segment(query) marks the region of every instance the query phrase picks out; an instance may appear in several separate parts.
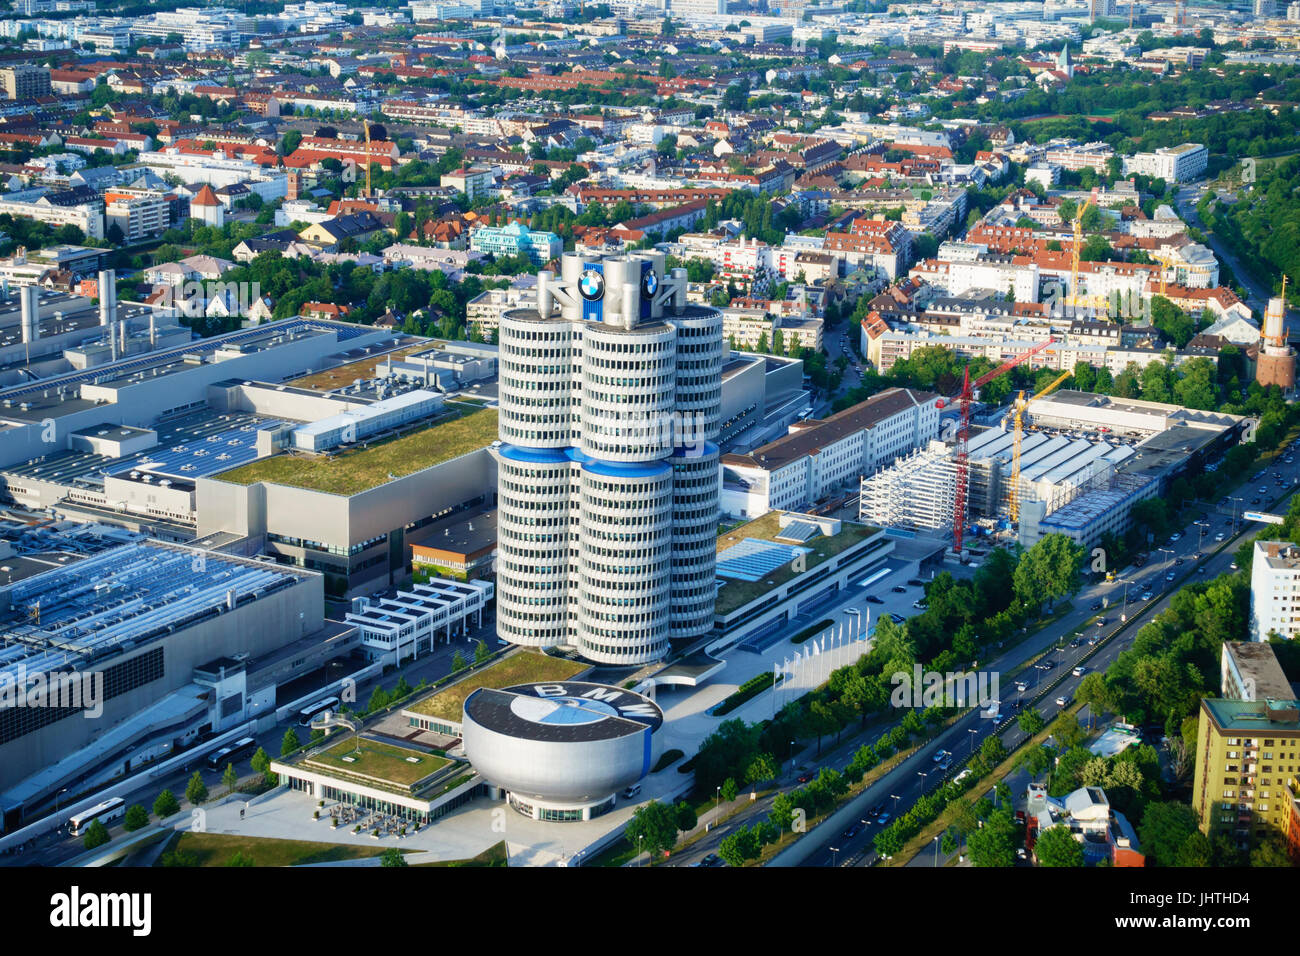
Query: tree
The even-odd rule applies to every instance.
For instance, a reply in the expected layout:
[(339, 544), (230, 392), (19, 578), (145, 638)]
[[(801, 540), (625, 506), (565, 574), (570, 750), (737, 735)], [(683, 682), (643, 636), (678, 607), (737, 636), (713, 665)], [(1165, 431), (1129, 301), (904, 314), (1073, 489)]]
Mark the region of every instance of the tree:
[(769, 753), (758, 753), (745, 770), (745, 783), (752, 784), (773, 779), (778, 775), (779, 771), (775, 758)]
[(290, 727), (285, 732), (282, 739), (281, 750), (281, 756), (286, 757), (297, 750), (301, 747), (301, 742), (294, 728)]
[(760, 855), (761, 848), (755, 831), (742, 825), (732, 834), (722, 840), (719, 846), (719, 854), (728, 865), (735, 867), (743, 866), (747, 860), (756, 858)]
[(1270, 835), (1263, 838), (1250, 852), (1250, 867), (1285, 867), (1292, 866), (1293, 862), (1288, 854), (1285, 846), (1281, 839)]
[(677, 803), (674, 809), (677, 831), (688, 832), (696, 827), (698, 819), (695, 809), (689, 802), (682, 800)]
[(405, 867), (409, 866), (403, 854), (396, 848), (387, 848), (381, 856), (381, 867)]
[(456, 672), (463, 669), (468, 665), (463, 655), (459, 649), (454, 653), (451, 665), (452, 672)]
[(734, 801), (738, 794), (738, 788), (736, 780), (732, 777), (728, 777), (721, 784), (719, 793), (720, 799), (729, 802)]
[(1091, 729), (1093, 717), (1098, 713), (1112, 709), (1115, 705), (1112, 694), (1106, 684), (1104, 678), (1100, 672), (1093, 671), (1083, 677), (1076, 692), (1076, 698), (1088, 706), (1088, 724)]
[(1175, 802), (1156, 802), (1148, 805), (1138, 826), (1140, 843), (1146, 855), (1154, 860), (1156, 866), (1174, 866), (1184, 845), (1192, 834), (1198, 831), (1196, 814), (1190, 806)]
[(124, 827), (125, 831), (130, 832), (141, 829), (149, 823), (149, 815), (145, 807), (139, 804), (134, 804), (127, 809), (124, 821)]
[(270, 759), (264, 748), (260, 747), (253, 756), (250, 761), (250, 765), (253, 770), (264, 775), (269, 782), (274, 782), (274, 776), (270, 770)]
[(1069, 827), (1059, 823), (1042, 831), (1034, 845), (1034, 853), (1039, 864), (1046, 867), (1079, 867), (1083, 865), (1084, 859), (1083, 846), (1074, 836)]
[(1038, 608), (1044, 600), (1051, 602), (1074, 593), (1079, 586), (1079, 575), (1084, 559), (1084, 550), (1064, 534), (1054, 533), (1046, 535), (1021, 555), (1013, 576), (1013, 586), (1016, 596), (1029, 608)]
[(238, 783), (238, 775), (233, 763), (228, 763), (226, 768), (223, 773), (222, 782), (228, 791), (234, 791)]
[(153, 803), (153, 814), (161, 820), (176, 814), (180, 809), (179, 803), (170, 789), (163, 789)]
[(107, 828), (100, 820), (96, 819), (88, 827), (83, 839), (83, 845), (86, 850), (92, 850), (110, 842), (110, 836)]
[(491, 651), (487, 644), (484, 640), (480, 639), (475, 646), (474, 657), (474, 662), (476, 665), (484, 663), (491, 655)]
[(970, 832), (966, 837), (973, 865), (981, 867), (1009, 867), (1014, 865), (1016, 844), (1017, 828), (1010, 808), (1001, 808), (990, 814), (984, 826)]
[(675, 845), (678, 831), (677, 814), (675, 808), (656, 800), (634, 810), (632, 819), (628, 822), (625, 833), (629, 843), (640, 850), (648, 851), (652, 857), (667, 852)]
[(1018, 716), (1017, 721), (1020, 728), (1027, 736), (1032, 736), (1040, 732), (1045, 725), (1044, 717), (1035, 709), (1031, 708), (1025, 710)]
[(256, 866), (253, 858), (244, 855), (242, 852), (237, 850), (232, 856), (226, 864), (227, 867), (242, 868), (250, 868)]
[(389, 697), (386, 691), (380, 685), (375, 686), (369, 699), (367, 707), (367, 713), (374, 713), (387, 707), (389, 702)]
[(208, 798), (208, 791), (206, 785), (203, 781), (199, 772), (196, 770), (187, 784), (185, 792), (186, 799), (192, 804), (196, 806), (205, 802)]

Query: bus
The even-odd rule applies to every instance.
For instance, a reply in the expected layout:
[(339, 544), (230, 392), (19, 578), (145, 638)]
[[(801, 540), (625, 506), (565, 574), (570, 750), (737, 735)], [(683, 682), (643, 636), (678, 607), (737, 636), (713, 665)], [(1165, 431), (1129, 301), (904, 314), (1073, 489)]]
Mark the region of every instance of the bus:
[(82, 836), (94, 820), (98, 820), (106, 826), (111, 826), (113, 822), (124, 818), (126, 807), (123, 798), (113, 798), (89, 809), (71, 817), (69, 821), (72, 836)]
[(222, 770), (226, 765), (234, 763), (255, 752), (256, 744), (254, 738), (246, 737), (216, 751), (207, 757), (207, 764), (210, 770)]
[(340, 701), (337, 697), (331, 697), (304, 708), (300, 711), (299, 726), (308, 727), (317, 716), (326, 711), (335, 711)]

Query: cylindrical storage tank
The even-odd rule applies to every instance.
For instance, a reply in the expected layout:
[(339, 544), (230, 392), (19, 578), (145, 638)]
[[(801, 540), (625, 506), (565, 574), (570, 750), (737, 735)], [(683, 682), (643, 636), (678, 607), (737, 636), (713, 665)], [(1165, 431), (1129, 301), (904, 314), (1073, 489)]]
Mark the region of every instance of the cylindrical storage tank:
[(650, 461), (667, 457), (673, 448), (676, 363), (675, 354), (676, 333), (671, 325), (656, 322), (629, 330), (590, 322), (583, 330), (582, 347), (581, 450), (589, 457), (612, 461)]
[(549, 647), (568, 641), (570, 521), (570, 473), (574, 465), (564, 451), (504, 445), (492, 450), (498, 466), (497, 549), (497, 629), (499, 638), (522, 646)]
[(581, 506), (579, 529), (577, 597), (578, 613), (577, 646), (585, 658), (599, 662), (624, 665), (642, 664), (661, 659), (668, 652), (671, 586), (673, 493), (673, 470), (666, 462), (626, 463), (584, 461), (581, 467)]
[(577, 409), (574, 393), (574, 329), (568, 322), (540, 319), (535, 311), (521, 309), (506, 312), (501, 319), (498, 342), (499, 437), (506, 443), (537, 448), (563, 448), (571, 445)]
[(715, 572), (720, 490), (719, 447), (710, 442), (698, 448), (682, 448), (670, 460), (673, 471), (673, 515), (670, 630), (672, 640), (680, 642), (703, 637), (713, 629), (717, 588)]

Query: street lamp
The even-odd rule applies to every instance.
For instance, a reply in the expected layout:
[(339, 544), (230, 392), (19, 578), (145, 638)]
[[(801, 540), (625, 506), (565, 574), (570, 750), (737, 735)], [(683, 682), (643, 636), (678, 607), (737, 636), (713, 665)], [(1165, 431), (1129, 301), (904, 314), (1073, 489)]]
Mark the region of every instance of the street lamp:
[(970, 751), (973, 756), (973, 746), (975, 738), (978, 734), (978, 730), (974, 728), (968, 728), (967, 732), (970, 736)]
[(643, 865), (641, 861), (641, 844), (643, 839), (643, 835), (638, 834), (637, 841), (637, 851), (638, 867), (641, 867)]
[(720, 813), (720, 785), (716, 787), (715, 800), (715, 819), (714, 824), (717, 824)]
[(940, 836), (936, 835), (934, 838), (935, 854), (935, 860), (934, 864), (936, 869), (938, 866), (938, 860), (939, 846)]
[(918, 776), (922, 777), (922, 791), (924, 791), (925, 780), (928, 776), (928, 773), (924, 771), (917, 771)]
[(897, 808), (898, 802), (900, 799), (900, 795), (890, 795), (895, 802), (895, 816), (897, 813)]

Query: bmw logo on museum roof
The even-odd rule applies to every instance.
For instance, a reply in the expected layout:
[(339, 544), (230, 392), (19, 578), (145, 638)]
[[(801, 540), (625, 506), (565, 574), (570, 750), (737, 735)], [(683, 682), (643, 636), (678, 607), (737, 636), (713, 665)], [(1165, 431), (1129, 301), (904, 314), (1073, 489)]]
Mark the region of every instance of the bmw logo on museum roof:
[(605, 285), (602, 273), (594, 269), (587, 269), (582, 274), (579, 280), (579, 291), (583, 298), (589, 301), (597, 301), (603, 297)]
[(658, 290), (659, 285), (659, 281), (657, 276), (653, 269), (647, 269), (643, 275), (641, 292), (644, 298), (648, 299), (652, 299)]

